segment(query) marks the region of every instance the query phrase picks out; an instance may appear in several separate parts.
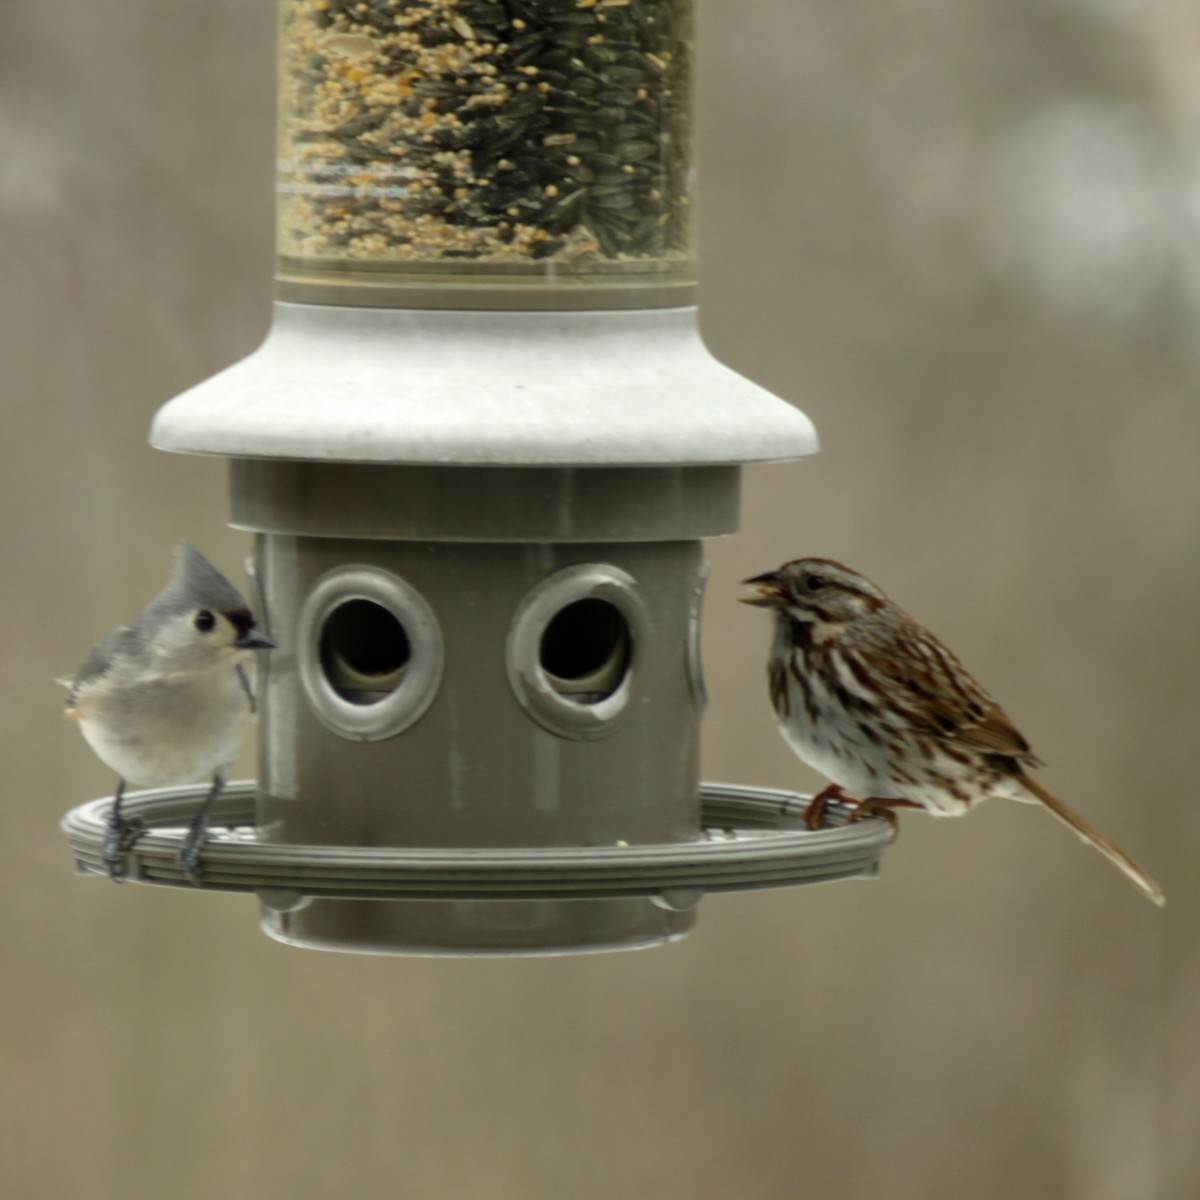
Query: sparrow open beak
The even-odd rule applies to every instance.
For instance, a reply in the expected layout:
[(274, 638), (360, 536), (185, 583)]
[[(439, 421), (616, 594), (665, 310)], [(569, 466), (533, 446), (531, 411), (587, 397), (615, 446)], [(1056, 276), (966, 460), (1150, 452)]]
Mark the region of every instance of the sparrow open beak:
[(236, 649), (243, 650), (267, 650), (274, 649), (276, 645), (273, 640), (254, 628), (248, 628), (241, 632), (233, 644)]
[(783, 591), (781, 575), (777, 572), (769, 572), (742, 581), (743, 585), (755, 587), (757, 595), (739, 597), (740, 602), (754, 606), (772, 608), (782, 608), (786, 603), (786, 597)]

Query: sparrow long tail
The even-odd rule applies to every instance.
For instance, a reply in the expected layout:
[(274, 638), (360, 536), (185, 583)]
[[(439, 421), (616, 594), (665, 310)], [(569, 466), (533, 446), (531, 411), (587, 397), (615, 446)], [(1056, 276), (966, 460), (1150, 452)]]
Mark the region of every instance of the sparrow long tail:
[(1055, 817), (1074, 831), (1083, 841), (1096, 849), (1124, 874), (1145, 897), (1161, 908), (1165, 903), (1165, 896), (1160, 886), (1132, 859), (1082, 817), (1031, 777), (1022, 773), (1020, 777), (1021, 784), (1040, 800)]

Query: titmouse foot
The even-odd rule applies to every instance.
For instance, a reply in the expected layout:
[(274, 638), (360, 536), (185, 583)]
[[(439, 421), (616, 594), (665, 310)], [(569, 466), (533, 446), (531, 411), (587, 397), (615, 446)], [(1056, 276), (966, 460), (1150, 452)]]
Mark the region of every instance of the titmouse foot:
[(201, 854), (207, 834), (207, 821), (203, 822), (193, 821), (177, 859), (182, 866), (189, 882), (195, 886), (199, 886), (202, 877), (201, 866)]
[(137, 840), (145, 830), (145, 823), (139, 818), (125, 819), (116, 810), (109, 814), (102, 849), (102, 860), (109, 878), (115, 883), (125, 883), (127, 872), (127, 855)]
[(224, 785), (224, 776), (222, 772), (215, 772), (211, 787), (191, 824), (178, 858), (190, 883), (198, 887), (201, 882), (200, 862), (202, 849), (206, 838), (209, 821), (213, 806)]

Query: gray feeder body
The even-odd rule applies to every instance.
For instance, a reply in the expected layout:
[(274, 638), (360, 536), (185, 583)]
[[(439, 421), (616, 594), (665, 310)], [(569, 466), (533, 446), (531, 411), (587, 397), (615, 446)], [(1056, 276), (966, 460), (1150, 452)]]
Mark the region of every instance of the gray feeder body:
[[(266, 657), (260, 732), (258, 839), (300, 847), (445, 848), (449, 881), (469, 849), (664, 847), (701, 839), (697, 767), (703, 692), (697, 643), (704, 565), (700, 539), (736, 529), (740, 464), (798, 458), (817, 448), (804, 415), (711, 359), (698, 336), (694, 299), (693, 0), (579, 7), (573, 0), (545, 0), (518, 15), (482, 0), (392, 9), (280, 0), (277, 311), (269, 337), (254, 355), (164, 406), (153, 424), (154, 446), (232, 459), (233, 523), (257, 534), (253, 568), (261, 614), (278, 647)], [(294, 944), (373, 952), (530, 953), (645, 945), (678, 937), (692, 925), (698, 889), (655, 896), (386, 900), (304, 895), (303, 876), (266, 891), (263, 922), (269, 934)]]
[[(233, 524), (257, 533), (253, 572), (266, 627), (279, 646), (266, 658), (261, 707), (258, 824), (264, 841), (344, 847), (594, 847), (684, 842), (699, 837), (698, 754), (704, 694), (697, 639), (705, 566), (700, 539), (736, 528), (740, 462), (793, 457), (816, 448), (805, 416), (715, 362), (702, 347), (692, 309), (567, 313), (474, 313), (280, 304), (271, 337), (255, 355), (164, 406), (151, 437), (158, 448), (232, 457)], [(290, 943), (369, 952), (536, 953), (649, 945), (681, 936), (694, 924), (695, 911), (644, 899), (389, 901), (309, 899), (290, 895), (263, 908), (265, 931)]]

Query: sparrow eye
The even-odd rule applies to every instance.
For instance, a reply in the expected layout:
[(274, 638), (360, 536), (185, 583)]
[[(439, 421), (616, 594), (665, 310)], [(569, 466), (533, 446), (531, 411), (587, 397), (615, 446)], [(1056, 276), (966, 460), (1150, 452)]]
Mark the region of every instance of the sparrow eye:
[(823, 576), (814, 574), (806, 578), (806, 585), (809, 591), (818, 591), (825, 587), (827, 582)]
[(199, 632), (206, 633), (212, 631), (217, 623), (214, 614), (205, 608), (195, 614), (193, 621), (194, 626)]

